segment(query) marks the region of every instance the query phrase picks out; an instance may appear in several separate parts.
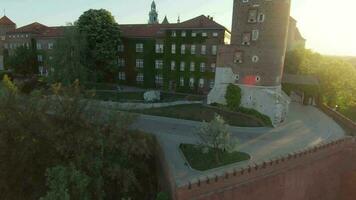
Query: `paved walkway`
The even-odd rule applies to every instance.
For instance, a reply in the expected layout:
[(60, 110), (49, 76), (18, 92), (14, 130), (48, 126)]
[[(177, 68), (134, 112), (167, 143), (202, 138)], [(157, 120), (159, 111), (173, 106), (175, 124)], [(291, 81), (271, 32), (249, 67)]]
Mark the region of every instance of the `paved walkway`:
[(198, 140), (194, 133), (201, 123), (199, 122), (144, 115), (140, 117), (133, 127), (156, 135), (165, 152), (166, 159), (171, 169), (172, 174), (176, 181), (176, 185), (184, 185), (190, 180), (199, 177), (206, 177), (207, 175), (222, 174), (224, 171), (271, 159), (310, 147), (325, 142), (345, 137), (345, 133), (340, 126), (336, 124), (333, 120), (314, 107), (300, 105), (296, 103), (292, 103), (290, 107), (290, 111), (288, 119), (283, 125), (277, 128), (250, 128), (230, 127), (233, 136), (239, 140), (239, 150), (245, 152), (249, 153), (252, 157), (251, 161), (238, 163), (203, 172), (197, 171), (190, 168), (185, 162), (184, 158), (179, 150), (180, 143), (187, 143), (196, 144)]

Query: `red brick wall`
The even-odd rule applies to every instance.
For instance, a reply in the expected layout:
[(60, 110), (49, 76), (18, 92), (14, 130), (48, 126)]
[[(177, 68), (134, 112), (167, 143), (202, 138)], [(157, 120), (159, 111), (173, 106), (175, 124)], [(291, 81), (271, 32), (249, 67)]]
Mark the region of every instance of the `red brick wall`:
[(210, 177), (209, 179), (197, 180), (177, 189), (174, 195), (175, 200), (187, 200), (191, 199), (208, 200), (258, 200), (262, 199), (267, 200), (347, 200), (356, 199), (356, 139), (352, 138), (348, 138), (319, 146), (305, 151), (292, 154), (280, 159), (258, 164), (242, 170), (227, 172), (223, 177)]

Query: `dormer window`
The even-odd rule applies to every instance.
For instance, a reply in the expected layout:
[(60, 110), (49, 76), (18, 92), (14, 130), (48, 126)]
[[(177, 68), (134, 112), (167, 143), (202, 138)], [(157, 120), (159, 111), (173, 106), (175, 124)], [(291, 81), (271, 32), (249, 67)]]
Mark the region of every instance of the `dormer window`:
[(245, 33), (243, 35), (242, 41), (242, 45), (250, 45), (251, 37), (251, 33), (249, 32)]
[(248, 13), (248, 22), (251, 23), (256, 23), (257, 21), (257, 11), (258, 13), (257, 9), (250, 9)]
[(240, 51), (236, 52), (235, 51), (234, 59), (234, 63), (238, 64), (236, 63), (242, 63), (243, 61), (242, 56), (242, 52)]

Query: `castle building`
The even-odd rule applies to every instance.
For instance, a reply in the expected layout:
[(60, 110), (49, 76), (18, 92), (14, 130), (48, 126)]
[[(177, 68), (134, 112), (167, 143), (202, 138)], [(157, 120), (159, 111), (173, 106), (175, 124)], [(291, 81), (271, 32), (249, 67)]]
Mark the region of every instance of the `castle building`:
[(218, 45), (230, 43), (230, 33), (225, 27), (217, 23), (210, 17), (202, 15), (180, 23), (142, 24), (120, 25), (122, 33), (122, 44), (119, 48), (119, 54), (118, 63), (120, 70), (119, 77), (119, 82), (123, 84), (143, 87), (148, 88), (157, 88), (172, 91), (207, 94), (214, 84)]
[[(53, 48), (54, 44), (58, 38), (62, 37), (64, 33), (64, 27), (49, 27), (36, 22), (31, 24), (18, 28), (14, 25), (6, 29), (5, 33), (2, 37), (3, 48), (0, 52), (4, 60), (5, 51), (7, 51), (9, 55), (13, 54), (16, 48), (21, 46), (29, 48), (27, 49), (33, 48), (37, 51), (37, 56), (38, 70), (40, 75), (48, 75), (49, 65), (48, 61), (51, 59), (51, 55)], [(0, 28), (1, 31), (1, 25)]]
[(16, 24), (12, 21), (6, 16), (2, 16), (4, 17), (0, 18), (0, 70), (3, 70), (4, 68), (4, 56), (3, 54), (5, 46), (6, 37), (6, 33), (8, 32), (16, 29)]
[(149, 19), (148, 23), (151, 24), (159, 24), (158, 15), (158, 13), (156, 9), (156, 4), (154, 0), (151, 5), (151, 9), (149, 13)]
[(226, 104), (225, 94), (229, 84), (233, 84), (237, 85), (241, 88), (242, 92), (241, 106), (248, 108), (254, 109), (265, 115), (269, 116), (272, 122), (275, 126), (283, 122), (286, 118), (290, 101), (289, 97), (281, 90), (281, 83), (282, 79), (285, 55), (287, 47), (288, 30), (290, 15), (290, 0), (235, 0), (233, 8), (233, 17), (231, 37), (231, 45), (223, 45), (219, 47), (215, 85), (208, 96), (208, 103), (217, 103)]
[(298, 28), (297, 27), (297, 22), (294, 18), (290, 17), (289, 23), (288, 34), (287, 51), (291, 51), (298, 48), (305, 48), (306, 43), (306, 39), (302, 36)]

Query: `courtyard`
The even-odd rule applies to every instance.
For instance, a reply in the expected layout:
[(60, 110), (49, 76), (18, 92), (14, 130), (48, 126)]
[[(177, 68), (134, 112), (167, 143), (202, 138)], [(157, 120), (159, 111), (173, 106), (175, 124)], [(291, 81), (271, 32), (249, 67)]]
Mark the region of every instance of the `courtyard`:
[(294, 152), (326, 142), (338, 139), (345, 137), (345, 132), (338, 124), (315, 107), (309, 106), (305, 106), (292, 102), (287, 122), (276, 128), (269, 128), (265, 127), (259, 128), (235, 127), (231, 126), (230, 130), (234, 137), (239, 140), (238, 150), (247, 153), (251, 156), (251, 160), (243, 162), (232, 164), (203, 172), (192, 169), (182, 155), (182, 153), (179, 149), (180, 144), (195, 144), (199, 141), (197, 137), (194, 133), (201, 124), (201, 122), (146, 115), (141, 115), (138, 120), (134, 123), (133, 127), (154, 134), (157, 138), (161, 145), (167, 162), (173, 177), (178, 186), (184, 185), (189, 181), (199, 177), (205, 177), (209, 175), (220, 174), (227, 170), (244, 167), (279, 157)]

